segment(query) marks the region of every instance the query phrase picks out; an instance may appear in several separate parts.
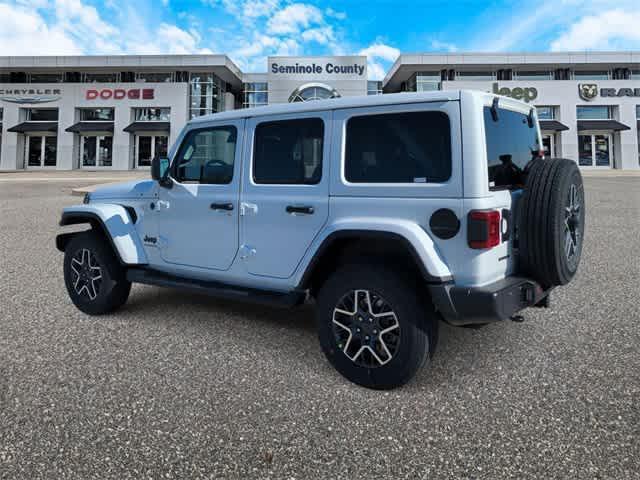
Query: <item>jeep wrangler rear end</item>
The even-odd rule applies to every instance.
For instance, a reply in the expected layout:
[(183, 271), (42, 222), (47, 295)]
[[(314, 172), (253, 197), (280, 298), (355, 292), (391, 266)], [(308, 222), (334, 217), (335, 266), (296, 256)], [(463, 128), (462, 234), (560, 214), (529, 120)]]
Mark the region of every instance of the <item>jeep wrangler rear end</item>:
[(332, 365), (348, 379), (371, 388), (391, 388), (404, 384), (435, 351), (440, 319), (456, 325), (479, 324), (511, 318), (526, 306), (546, 306), (551, 289), (571, 281), (580, 260), (584, 227), (584, 196), (581, 176), (574, 161), (543, 158), (536, 111), (524, 103), (482, 92), (446, 91), (330, 100), (221, 113), (190, 121), (167, 159), (152, 160), (152, 181), (98, 189), (82, 205), (65, 209), (61, 224), (90, 223), (88, 232), (58, 236), (57, 247), (65, 252), (65, 281), (72, 301), (83, 311), (94, 315), (113, 311), (125, 302), (132, 282), (180, 288), (234, 298), (289, 306), (315, 299), (321, 347)]

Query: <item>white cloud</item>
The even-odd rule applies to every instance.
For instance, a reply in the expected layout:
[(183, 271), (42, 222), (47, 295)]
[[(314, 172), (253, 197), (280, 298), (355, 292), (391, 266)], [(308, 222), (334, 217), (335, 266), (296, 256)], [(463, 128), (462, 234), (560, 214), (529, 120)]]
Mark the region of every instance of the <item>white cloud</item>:
[(267, 29), (269, 33), (276, 34), (297, 34), (300, 30), (308, 28), (311, 25), (320, 24), (324, 21), (322, 12), (316, 6), (299, 3), (294, 3), (276, 12), (267, 22)]
[(210, 49), (201, 47), (203, 42), (199, 32), (193, 27), (187, 30), (168, 23), (161, 23), (157, 26), (148, 27), (144, 19), (132, 9), (123, 10), (120, 24), (116, 25), (104, 20), (96, 8), (79, 0), (54, 0), (49, 4), (43, 0), (22, 0), (22, 5), (11, 5), (0, 2), (0, 16), (7, 25), (12, 25), (12, 29), (0, 29), (0, 49), (15, 55), (70, 55), (93, 54), (172, 54), (211, 53)]
[(386, 71), (386, 67), (391, 63), (396, 60), (400, 53), (398, 49), (385, 44), (377, 40), (375, 43), (359, 51), (358, 55), (367, 55), (367, 60), (368, 78), (372, 80), (381, 80), (384, 78)]
[(11, 28), (0, 28), (0, 51), (14, 55), (77, 55), (83, 53), (81, 48), (77, 45), (74, 39), (58, 26), (49, 27), (41, 15), (34, 10), (29, 10), (18, 7), (0, 3), (0, 16), (4, 25), (11, 25)]
[(596, 15), (585, 16), (574, 23), (551, 44), (551, 50), (556, 51), (570, 50), (609, 49), (628, 49), (640, 47), (640, 11), (626, 11), (618, 9), (603, 12)]
[(335, 40), (333, 28), (330, 26), (325, 26), (306, 30), (302, 32), (301, 37), (304, 42), (315, 42), (319, 44), (326, 45)]
[(454, 52), (458, 51), (458, 47), (454, 44), (437, 40), (432, 40), (431, 43), (431, 48), (434, 50), (439, 51)]
[(345, 20), (347, 16), (345, 12), (341, 12), (337, 11), (330, 7), (328, 7), (325, 11), (326, 15), (330, 17), (335, 18), (339, 20)]

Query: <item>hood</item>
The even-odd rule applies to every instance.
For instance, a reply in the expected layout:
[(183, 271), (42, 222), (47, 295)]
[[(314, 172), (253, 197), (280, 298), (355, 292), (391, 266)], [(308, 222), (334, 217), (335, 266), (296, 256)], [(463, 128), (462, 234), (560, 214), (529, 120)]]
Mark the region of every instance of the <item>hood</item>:
[(90, 195), (91, 200), (108, 199), (132, 199), (148, 197), (152, 196), (155, 181), (148, 179), (143, 180), (133, 181), (120, 183), (108, 184), (96, 188)]

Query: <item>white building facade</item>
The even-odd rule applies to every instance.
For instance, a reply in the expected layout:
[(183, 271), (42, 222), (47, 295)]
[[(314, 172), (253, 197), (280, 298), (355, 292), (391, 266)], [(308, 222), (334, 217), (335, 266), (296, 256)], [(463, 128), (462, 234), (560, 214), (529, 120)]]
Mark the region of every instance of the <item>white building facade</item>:
[(165, 155), (186, 121), (197, 116), (237, 108), (347, 96), (442, 89), (480, 89), (520, 99), (535, 107), (541, 120), (544, 146), (549, 155), (575, 159), (584, 168), (639, 169), (640, 79), (640, 52), (501, 54), (401, 54), (383, 81), (368, 81), (366, 56), (269, 57), (265, 73), (243, 73), (226, 55), (114, 56), (86, 57), (0, 57), (0, 170), (45, 169), (125, 170), (148, 167), (153, 155)]
[(640, 115), (640, 52), (582, 52), (576, 53), (489, 54), (404, 54), (399, 57), (384, 79), (383, 86), (385, 92), (408, 91), (421, 91), (439, 89), (480, 89), (523, 100), (537, 108), (542, 130), (544, 146), (549, 155), (574, 159), (584, 168), (640, 169), (639, 131)]

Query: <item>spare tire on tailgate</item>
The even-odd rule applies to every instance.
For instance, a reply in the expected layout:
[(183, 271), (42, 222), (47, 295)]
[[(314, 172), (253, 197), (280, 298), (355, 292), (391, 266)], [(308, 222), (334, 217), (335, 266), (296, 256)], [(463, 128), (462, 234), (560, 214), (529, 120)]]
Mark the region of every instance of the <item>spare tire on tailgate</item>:
[(521, 272), (537, 281), (545, 288), (567, 284), (576, 273), (580, 260), (584, 236), (585, 216), (584, 191), (582, 177), (577, 164), (573, 161), (566, 159), (537, 159), (530, 164), (524, 191), (519, 204), (518, 226), (519, 264)]

